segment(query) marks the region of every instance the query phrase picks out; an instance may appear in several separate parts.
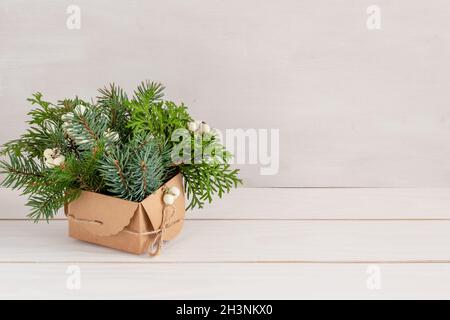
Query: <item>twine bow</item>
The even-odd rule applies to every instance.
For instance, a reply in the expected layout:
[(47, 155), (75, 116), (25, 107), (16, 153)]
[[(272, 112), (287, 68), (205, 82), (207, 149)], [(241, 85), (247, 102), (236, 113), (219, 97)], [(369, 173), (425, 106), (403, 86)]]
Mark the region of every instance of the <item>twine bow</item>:
[[(171, 221), (174, 217), (176, 213), (176, 209), (174, 205), (164, 204), (162, 215), (161, 224), (160, 228), (156, 230), (148, 232), (135, 232), (128, 230), (123, 230), (123, 232), (140, 235), (156, 235), (153, 241), (150, 245), (148, 250), (148, 254), (152, 257), (157, 256), (161, 253), (162, 246), (164, 241), (164, 235), (167, 229), (180, 222), (185, 219), (181, 218), (174, 221)], [(81, 223), (88, 223), (93, 224), (102, 225), (103, 223), (99, 221), (88, 220), (76, 218), (74, 215), (68, 214), (68, 218)]]
[(153, 231), (152, 234), (157, 234), (155, 238), (150, 246), (148, 251), (149, 255), (153, 257), (159, 255), (161, 251), (165, 231), (172, 226), (177, 223), (181, 221), (181, 219), (171, 222), (172, 219), (175, 215), (176, 209), (173, 205), (169, 205), (165, 204), (163, 209), (162, 216), (161, 227), (157, 230)]
[[(160, 254), (164, 240), (164, 234), (166, 230), (183, 220), (182, 218), (178, 219), (174, 221), (171, 221), (175, 215), (177, 209), (172, 205), (165, 205), (163, 209), (161, 225), (159, 229), (153, 231), (145, 232), (135, 232), (128, 230), (123, 230), (122, 232), (139, 235), (157, 235), (153, 241), (150, 245), (148, 250), (148, 254), (152, 257), (157, 256)], [(102, 225), (102, 222), (97, 221), (87, 220), (77, 218), (72, 215), (68, 215), (68, 218), (80, 223), (86, 223), (93, 224)], [(168, 213), (169, 209), (172, 212)]]

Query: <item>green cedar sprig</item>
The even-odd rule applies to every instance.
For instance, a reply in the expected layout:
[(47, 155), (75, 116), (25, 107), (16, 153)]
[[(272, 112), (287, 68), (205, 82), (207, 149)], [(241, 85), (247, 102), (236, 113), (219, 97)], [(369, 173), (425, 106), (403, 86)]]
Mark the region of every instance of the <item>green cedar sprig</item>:
[(172, 134), (176, 129), (185, 128), (192, 119), (188, 112), (186, 107), (182, 104), (178, 105), (170, 101), (153, 101), (145, 99), (135, 99), (130, 102), (131, 118), (128, 125), (135, 133), (150, 133), (155, 137), (163, 140), (168, 139), (170, 140)]
[(236, 187), (240, 184), (242, 184), (242, 180), (237, 177), (238, 171), (230, 168), (230, 165), (216, 163), (214, 164), (203, 163), (199, 164), (190, 164), (186, 165), (184, 164), (180, 166), (181, 173), (183, 174), (187, 196), (191, 200), (187, 208), (188, 210), (196, 207), (200, 208), (204, 207), (205, 202), (211, 203), (216, 195), (220, 198), (226, 193), (230, 193), (231, 189)]

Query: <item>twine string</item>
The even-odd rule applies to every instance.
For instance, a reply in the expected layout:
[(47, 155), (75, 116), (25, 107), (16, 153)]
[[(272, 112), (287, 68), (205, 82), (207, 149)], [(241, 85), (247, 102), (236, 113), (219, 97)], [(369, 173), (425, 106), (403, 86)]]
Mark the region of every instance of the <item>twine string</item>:
[[(172, 221), (176, 213), (176, 208), (172, 205), (164, 205), (162, 215), (160, 228), (153, 231), (145, 232), (136, 232), (124, 229), (122, 232), (138, 235), (156, 235), (153, 241), (150, 245), (148, 250), (148, 254), (153, 257), (159, 255), (161, 251), (162, 245), (164, 241), (164, 235), (167, 229), (168, 229), (185, 219), (182, 218)], [(69, 214), (67, 217), (77, 222), (94, 224), (99, 225), (103, 225), (103, 222), (93, 220), (79, 219), (74, 216)]]
[[(153, 257), (159, 255), (161, 251), (162, 246), (165, 232), (168, 227), (168, 225), (172, 219), (175, 215), (176, 211), (175, 207), (172, 205), (164, 205), (163, 211), (162, 214), (161, 227), (157, 230), (157, 234), (155, 238), (149, 247), (148, 254)], [(170, 216), (169, 217), (167, 211), (171, 210)]]

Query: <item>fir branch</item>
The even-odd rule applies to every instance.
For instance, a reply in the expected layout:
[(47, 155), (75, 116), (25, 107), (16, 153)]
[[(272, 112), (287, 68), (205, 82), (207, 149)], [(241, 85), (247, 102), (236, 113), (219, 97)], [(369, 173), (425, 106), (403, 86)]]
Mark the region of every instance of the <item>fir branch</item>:
[(2, 160), (0, 162), (0, 174), (6, 174), (5, 178), (0, 184), (1, 186), (13, 189), (20, 189), (27, 188), (30, 186), (37, 186), (41, 181), (44, 177), (43, 169), (44, 171), (43, 164), (37, 162), (22, 155), (8, 154), (9, 162)]
[(126, 180), (125, 176), (118, 160), (114, 160), (113, 162), (116, 169), (116, 171), (120, 178), (120, 180), (124, 189), (128, 190), (128, 182)]
[(69, 155), (64, 166), (63, 171), (70, 175), (71, 179), (76, 183), (78, 189), (95, 192), (102, 192), (105, 187), (104, 182), (99, 172), (99, 161), (104, 155), (104, 151), (102, 145), (101, 145), (92, 152), (88, 151), (82, 152), (78, 155)]
[(80, 151), (86, 151), (88, 150), (93, 151), (97, 146), (103, 142), (110, 146), (112, 146), (117, 141), (108, 135), (110, 119), (108, 115), (101, 109), (91, 105), (87, 105), (84, 110), (80, 110), (68, 113), (63, 116), (64, 122), (62, 125), (67, 135), (75, 144)]
[(81, 190), (77, 189), (72, 189), (68, 190), (65, 188), (61, 189), (56, 187), (36, 194), (31, 194), (26, 205), (32, 208), (28, 216), (30, 218), (37, 222), (43, 219), (47, 221), (53, 218), (64, 205), (73, 201), (79, 197)]
[(119, 87), (114, 84), (110, 84), (109, 87), (104, 87), (103, 89), (99, 89), (99, 95), (97, 98), (97, 103), (99, 108), (103, 109), (104, 113), (110, 114), (110, 121), (109, 128), (114, 131), (118, 132), (124, 141), (129, 138), (132, 132), (127, 126), (130, 117), (128, 105), (129, 105), (129, 101), (126, 93)]
[(63, 170), (63, 168), (56, 168), (52, 170), (45, 168), (41, 161), (37, 161), (26, 157), (22, 155), (18, 156), (11, 154), (9, 156), (9, 162), (5, 161), (0, 161), (0, 172), (6, 174), (6, 178), (1, 183), (2, 186), (14, 189), (22, 189), (22, 193), (29, 196), (28, 206), (32, 208), (30, 215), (31, 218), (38, 220), (43, 218), (47, 220), (53, 218), (66, 201), (72, 200), (75, 195), (67, 191), (74, 189), (76, 190), (77, 186), (72, 176)]
[(154, 192), (164, 183), (163, 179), (166, 173), (165, 170), (162, 155), (156, 140), (151, 140), (147, 137), (141, 138), (136, 138), (134, 143), (141, 145), (143, 140), (148, 142), (140, 148), (135, 150), (134, 156), (130, 164), (130, 171), (134, 173), (134, 177), (131, 184), (131, 188), (133, 189), (133, 199), (136, 201), (141, 201)]
[(159, 101), (164, 97), (164, 93), (165, 87), (161, 84), (156, 82), (152, 82), (147, 80), (142, 82), (141, 83), (134, 92), (134, 101), (144, 105), (148, 105), (154, 102)]
[(132, 177), (129, 171), (129, 160), (131, 156), (130, 148), (126, 147), (122, 148), (118, 146), (113, 148), (100, 160), (99, 167), (99, 171), (105, 183), (108, 192), (123, 199), (130, 200), (134, 197), (130, 189), (130, 180)]
[(156, 141), (147, 136), (136, 136), (128, 145), (115, 148), (109, 152), (105, 156), (101, 161), (100, 168), (100, 172), (106, 184), (108, 192), (121, 198), (134, 201), (141, 201), (159, 188), (162, 184), (166, 172), (163, 165), (163, 160)]
[(142, 160), (140, 164), (142, 179), (142, 188), (143, 190), (147, 190), (148, 182), (147, 183), (148, 175), (148, 168), (145, 162), (143, 161)]
[(56, 106), (47, 101), (43, 101), (41, 93), (36, 93), (29, 101), (39, 106), (28, 113), (32, 118), (26, 122), (31, 126), (20, 138), (9, 142), (3, 145), (1, 153), (3, 155), (10, 153), (18, 155), (25, 153), (29, 154), (32, 157), (41, 157), (44, 150), (50, 147), (59, 149), (65, 151), (68, 146), (61, 128), (62, 121), (60, 117), (65, 111), (65, 107)]
[(90, 125), (90, 124), (84, 116), (79, 116), (79, 122), (81, 123), (85, 130), (87, 132), (91, 139), (95, 140), (93, 141), (98, 141), (99, 139), (99, 138), (93, 130)]

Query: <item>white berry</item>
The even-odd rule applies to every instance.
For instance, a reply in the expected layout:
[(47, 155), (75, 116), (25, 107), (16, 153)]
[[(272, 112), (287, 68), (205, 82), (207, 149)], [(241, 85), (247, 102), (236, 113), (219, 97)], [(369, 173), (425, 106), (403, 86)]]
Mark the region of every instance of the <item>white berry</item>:
[(175, 197), (173, 195), (169, 194), (165, 194), (163, 198), (163, 202), (167, 205), (173, 205), (175, 201)]
[(172, 195), (176, 198), (178, 198), (180, 194), (180, 192), (179, 188), (178, 188), (174, 186), (172, 187), (170, 187), (168, 191), (168, 193)]
[(188, 130), (191, 132), (196, 132), (198, 129), (198, 124), (194, 121), (190, 122), (188, 124)]
[(55, 166), (54, 162), (53, 164), (53, 159), (48, 159), (50, 160), (46, 160), (45, 163), (48, 168), (54, 168)]
[(65, 160), (65, 156), (61, 155), (59, 156), (53, 160), (53, 164), (56, 166), (60, 166), (60, 165), (64, 164)]
[(52, 158), (54, 153), (53, 149), (46, 149), (44, 152), (44, 157), (47, 159)]
[(200, 126), (200, 131), (203, 133), (210, 133), (211, 129), (209, 125), (207, 123), (203, 122), (202, 122)]

